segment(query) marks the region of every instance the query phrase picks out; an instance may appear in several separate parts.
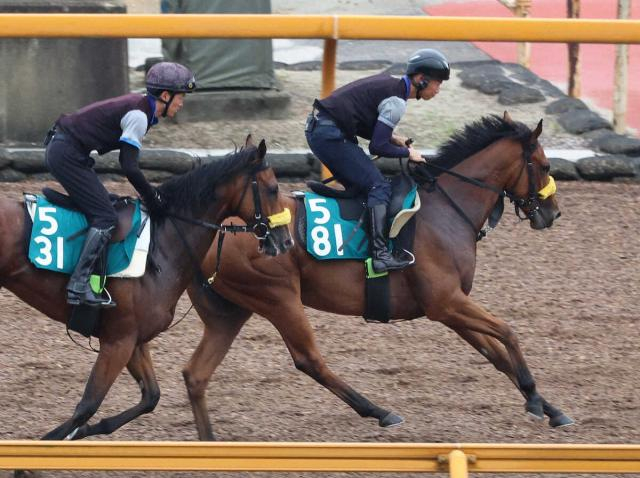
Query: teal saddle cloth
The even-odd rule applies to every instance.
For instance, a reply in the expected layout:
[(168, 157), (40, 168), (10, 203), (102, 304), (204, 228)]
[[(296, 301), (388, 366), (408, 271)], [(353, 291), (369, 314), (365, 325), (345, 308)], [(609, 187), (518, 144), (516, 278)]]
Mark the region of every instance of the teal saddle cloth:
[[(28, 256), (30, 260), (37, 268), (70, 274), (72, 273), (79, 258), (86, 234), (88, 223), (84, 215), (80, 212), (64, 208), (48, 201), (45, 197), (38, 195), (36, 199), (32, 230), (29, 242)], [(109, 244), (107, 264), (107, 275), (115, 274), (127, 268), (131, 261), (136, 244), (137, 236), (141, 223), (140, 201), (136, 201), (131, 230), (123, 241)]]
[[(356, 199), (338, 199), (321, 195), (314, 192), (304, 192), (304, 209), (306, 213), (306, 230), (303, 235), (307, 251), (315, 258), (320, 260), (337, 259), (359, 259), (363, 260), (369, 257), (369, 238), (362, 226), (368, 224), (364, 215), (367, 210), (363, 201)], [(404, 197), (400, 209), (410, 209), (416, 198), (417, 191), (414, 186)], [(390, 248), (393, 249), (395, 241), (390, 241)], [(389, 218), (390, 222), (394, 218)]]

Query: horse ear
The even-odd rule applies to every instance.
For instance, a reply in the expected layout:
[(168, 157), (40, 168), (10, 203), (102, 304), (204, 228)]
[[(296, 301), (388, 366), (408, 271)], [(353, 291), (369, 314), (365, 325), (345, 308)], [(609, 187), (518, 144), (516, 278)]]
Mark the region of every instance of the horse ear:
[(261, 160), (264, 159), (267, 150), (266, 143), (264, 139), (262, 139), (259, 144), (257, 150), (259, 159)]
[(247, 135), (245, 142), (245, 148), (247, 148), (253, 146), (254, 146), (252, 135), (251, 133)]
[(537, 140), (541, 133), (543, 128), (542, 129), (543, 120), (541, 119), (537, 125), (537, 126), (533, 132), (532, 133), (531, 138), (532, 142)]
[(504, 121), (509, 124), (513, 126), (514, 122), (508, 112), (505, 109), (503, 116)]

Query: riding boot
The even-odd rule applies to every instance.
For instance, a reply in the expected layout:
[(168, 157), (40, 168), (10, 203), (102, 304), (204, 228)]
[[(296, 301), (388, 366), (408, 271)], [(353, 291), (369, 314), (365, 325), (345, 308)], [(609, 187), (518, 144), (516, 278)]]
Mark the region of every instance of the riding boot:
[(96, 294), (91, 287), (90, 280), (95, 265), (103, 253), (111, 237), (115, 227), (111, 227), (107, 229), (99, 229), (91, 226), (88, 231), (86, 237), (78, 262), (67, 286), (67, 303), (74, 305), (84, 304), (90, 306), (113, 306), (114, 304), (110, 299), (102, 297), (102, 294)]
[(392, 270), (402, 269), (413, 262), (408, 259), (403, 259), (396, 257), (390, 253), (387, 246), (388, 242), (387, 221), (387, 207), (384, 203), (369, 208), (369, 220), (372, 262), (373, 268), (376, 273), (380, 273)]

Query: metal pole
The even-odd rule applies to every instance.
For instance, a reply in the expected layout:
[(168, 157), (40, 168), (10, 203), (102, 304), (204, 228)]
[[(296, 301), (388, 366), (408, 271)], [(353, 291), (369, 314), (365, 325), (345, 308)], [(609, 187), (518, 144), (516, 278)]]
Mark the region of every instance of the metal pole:
[[(613, 124), (615, 132), (623, 134), (626, 130), (627, 95), (628, 85), (628, 44), (617, 44), (616, 49), (614, 80), (613, 107)], [(630, 15), (630, 0), (618, 0), (617, 4), (617, 15), (618, 19), (628, 19)]]
[(449, 453), (449, 470), (450, 478), (468, 478), (468, 471), (467, 456), (462, 451), (458, 450), (454, 450)]
[[(324, 98), (330, 95), (335, 89), (336, 60), (337, 44), (337, 39), (325, 39), (324, 46), (322, 72), (322, 86), (321, 97)], [(326, 179), (332, 176), (331, 172), (326, 166), (322, 165), (321, 178)]]

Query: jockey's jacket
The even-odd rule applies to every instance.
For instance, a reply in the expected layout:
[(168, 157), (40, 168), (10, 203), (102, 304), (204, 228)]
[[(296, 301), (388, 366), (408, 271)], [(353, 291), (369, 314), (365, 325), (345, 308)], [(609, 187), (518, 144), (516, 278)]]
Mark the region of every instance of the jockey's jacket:
[(329, 116), (343, 132), (347, 138), (353, 139), (357, 136), (371, 140), (376, 121), (381, 121), (393, 130), (400, 120), (406, 110), (406, 102), (410, 88), (409, 81), (406, 76), (399, 78), (386, 74), (376, 74), (350, 83), (334, 91), (329, 97), (319, 100), (315, 99), (314, 105), (320, 112)]
[(140, 94), (128, 94), (126, 95), (97, 102), (84, 107), (74, 113), (61, 115), (56, 122), (57, 126), (66, 134), (70, 135), (75, 142), (88, 154), (91, 150), (97, 150), (100, 155), (110, 151), (120, 149), (120, 142), (125, 142), (139, 149), (143, 138), (151, 126), (157, 123), (155, 116), (155, 99), (151, 96)]

